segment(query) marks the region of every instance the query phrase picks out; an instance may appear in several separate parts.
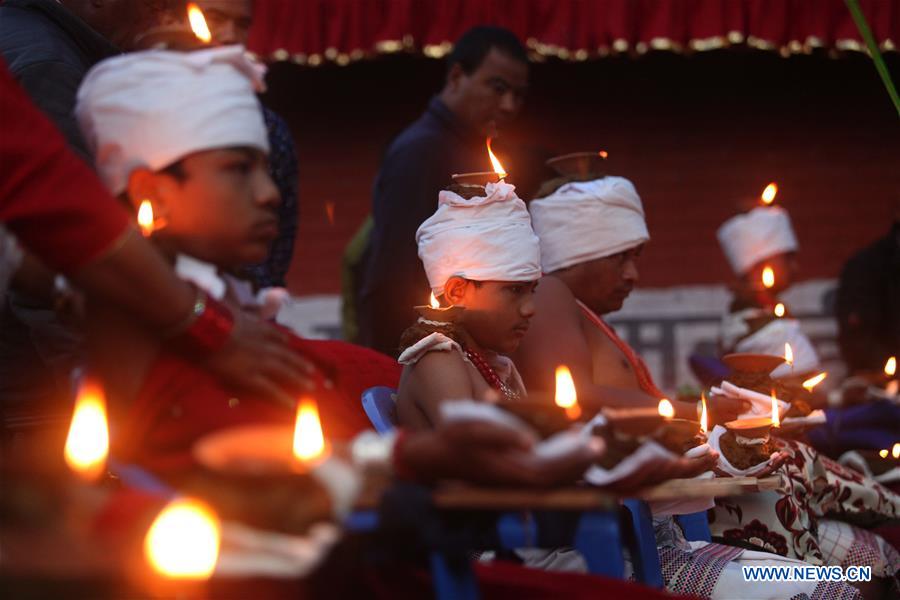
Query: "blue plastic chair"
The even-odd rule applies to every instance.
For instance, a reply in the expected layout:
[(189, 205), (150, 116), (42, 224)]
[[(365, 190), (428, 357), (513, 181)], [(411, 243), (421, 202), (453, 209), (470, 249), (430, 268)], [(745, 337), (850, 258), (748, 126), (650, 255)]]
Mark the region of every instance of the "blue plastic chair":
[(396, 426), (397, 421), (396, 408), (395, 389), (384, 386), (377, 386), (365, 390), (362, 395), (362, 404), (365, 412), (377, 432), (383, 435), (392, 431)]

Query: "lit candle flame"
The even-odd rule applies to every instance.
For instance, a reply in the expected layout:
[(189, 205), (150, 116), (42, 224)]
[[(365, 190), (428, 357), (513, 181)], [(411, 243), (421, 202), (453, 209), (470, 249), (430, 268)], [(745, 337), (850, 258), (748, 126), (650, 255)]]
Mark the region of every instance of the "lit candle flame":
[(784, 358), (786, 363), (793, 367), (794, 359), (792, 348), (790, 343), (785, 342), (785, 351)]
[(771, 392), (771, 418), (773, 427), (780, 427), (780, 418), (778, 400), (776, 397), (774, 389)]
[(440, 304), (436, 298), (433, 292), (430, 295), (429, 303), (431, 308), (434, 309), (438, 309), (440, 308)]
[(487, 138), (487, 148), (489, 156), (492, 166), (492, 168), (501, 180), (505, 179), (508, 174), (500, 162), (496, 157), (492, 151), (491, 146), (491, 138)]
[(325, 441), (317, 408), (315, 402), (309, 399), (303, 399), (299, 404), (296, 419), (293, 443), (293, 452), (295, 457), (302, 462), (316, 461), (325, 453)]
[(674, 407), (670, 401), (666, 398), (662, 398), (659, 402), (658, 407), (658, 413), (663, 417), (668, 419), (673, 418), (675, 414)]
[(774, 308), (774, 315), (779, 318), (783, 317), (785, 314), (785, 307), (783, 303), (777, 303)]
[(887, 359), (884, 369), (884, 373), (889, 377), (893, 377), (896, 373), (897, 361), (895, 356), (892, 356)]
[(156, 518), (148, 531), (144, 541), (144, 553), (147, 560), (156, 572), (166, 577), (180, 579), (206, 579), (213, 573), (218, 557), (221, 537), (219, 521), (213, 512), (200, 502), (185, 497), (171, 501)]
[(879, 451), (879, 456), (882, 458), (887, 458), (889, 454), (889, 450), (887, 449), (883, 449)]
[(707, 434), (708, 432), (708, 416), (707, 401), (704, 393), (701, 393), (701, 406), (700, 427), (702, 433)]
[(92, 481), (100, 477), (105, 470), (109, 447), (108, 423), (103, 389), (95, 382), (85, 381), (80, 387), (65, 445), (64, 458), (69, 467), (85, 480)]
[(139, 206), (137, 217), (137, 223), (142, 233), (145, 237), (149, 237), (153, 233), (154, 227), (154, 216), (152, 203), (148, 199), (144, 199)]
[(767, 289), (771, 289), (775, 284), (775, 278), (773, 269), (770, 266), (766, 265), (762, 272), (762, 278), (761, 276), (763, 286)]
[(778, 185), (774, 182), (770, 182), (763, 191), (761, 197), (762, 202), (766, 205), (771, 205), (774, 200), (776, 196), (778, 191)]
[(891, 453), (892, 457), (896, 459), (900, 459), (900, 442), (898, 442), (893, 445)]
[(581, 409), (577, 402), (577, 394), (573, 379), (570, 370), (565, 365), (561, 365), (556, 368), (555, 375), (556, 382), (555, 393), (555, 402), (557, 406), (565, 408), (568, 417), (574, 420), (581, 416)]
[(806, 389), (808, 392), (812, 392), (813, 388), (823, 381), (827, 376), (827, 372), (823, 372), (807, 380), (802, 383), (802, 387)]
[(604, 159), (608, 158), (608, 152), (604, 150), (602, 150), (598, 153), (600, 157)]
[(187, 12), (190, 25), (195, 36), (204, 43), (209, 43), (212, 37), (205, 18), (202, 11), (194, 2), (187, 4)]

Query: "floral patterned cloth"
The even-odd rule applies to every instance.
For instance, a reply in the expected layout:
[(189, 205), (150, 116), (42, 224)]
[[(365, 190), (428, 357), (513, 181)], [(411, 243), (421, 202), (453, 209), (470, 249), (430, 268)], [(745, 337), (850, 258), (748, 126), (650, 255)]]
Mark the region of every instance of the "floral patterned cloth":
[(748, 548), (755, 548), (798, 559), (814, 565), (871, 566), (873, 577), (894, 577), (896, 586), (900, 559), (897, 551), (880, 537), (865, 529), (900, 517), (900, 496), (871, 479), (820, 454), (810, 446), (793, 440), (778, 439), (777, 444), (790, 455), (781, 471), (785, 482), (784, 491), (774, 491), (717, 499), (715, 508), (709, 510), (710, 529), (714, 538), (725, 543)]

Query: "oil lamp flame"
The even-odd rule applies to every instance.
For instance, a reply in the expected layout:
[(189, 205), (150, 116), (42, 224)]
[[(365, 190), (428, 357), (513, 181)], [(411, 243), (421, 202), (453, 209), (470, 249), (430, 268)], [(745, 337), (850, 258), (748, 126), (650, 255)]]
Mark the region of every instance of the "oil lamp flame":
[(775, 278), (773, 269), (770, 266), (766, 265), (762, 272), (762, 278), (761, 276), (763, 286), (767, 289), (771, 289), (775, 284)]
[(492, 151), (491, 146), (491, 138), (487, 138), (487, 149), (492, 166), (492, 168), (502, 181), (508, 174), (500, 162), (496, 157)]
[(701, 393), (701, 406), (700, 427), (702, 433), (707, 434), (708, 432), (708, 416), (707, 401), (704, 393)]
[(434, 309), (438, 309), (440, 308), (440, 304), (436, 298), (433, 292), (431, 292), (429, 302), (431, 308)]
[(557, 406), (565, 409), (568, 416), (573, 419), (577, 419), (581, 415), (581, 410), (577, 402), (577, 394), (573, 379), (570, 370), (565, 365), (561, 365), (556, 368), (555, 375), (556, 386), (555, 389), (555, 402)]
[(900, 459), (900, 442), (898, 442), (893, 445), (892, 449), (891, 454), (894, 459)]
[(773, 427), (780, 427), (780, 418), (778, 400), (773, 389), (771, 392), (771, 418)]
[(658, 408), (658, 413), (663, 417), (669, 419), (673, 418), (675, 416), (675, 412), (674, 407), (669, 399), (663, 398), (659, 401)]
[(827, 372), (823, 372), (813, 377), (808, 379), (802, 383), (802, 387), (806, 389), (808, 392), (812, 392), (812, 390), (828, 376)]
[(786, 342), (785, 345), (785, 352), (784, 357), (785, 361), (788, 365), (793, 366), (794, 361), (794, 357), (791, 345)]
[(890, 453), (888, 449), (883, 449), (879, 451), (879, 456), (882, 458), (886, 458), (888, 457)]
[(154, 227), (154, 216), (152, 203), (147, 198), (141, 202), (138, 210), (137, 219), (138, 226), (145, 237), (149, 237), (153, 233)]
[(779, 318), (783, 317), (784, 316), (786, 311), (785, 307), (783, 303), (777, 303), (774, 308), (774, 315)]
[(303, 399), (299, 404), (296, 419), (293, 442), (293, 452), (296, 459), (302, 462), (314, 461), (320, 458), (325, 451), (325, 441), (317, 408), (315, 402), (309, 399)]
[(213, 573), (218, 557), (221, 537), (219, 521), (213, 512), (200, 502), (185, 498), (179, 498), (169, 503), (157, 517), (149, 529), (144, 541), (144, 555), (154, 570), (165, 577), (177, 579), (206, 579)]
[(765, 188), (760, 196), (762, 201), (766, 205), (771, 205), (776, 197), (778, 190), (778, 185), (774, 182), (770, 182)]
[(108, 423), (104, 395), (101, 387), (94, 382), (86, 381), (80, 387), (65, 445), (64, 458), (69, 467), (82, 478), (89, 481), (96, 480), (104, 472), (109, 450), (109, 442)]
[(889, 377), (893, 377), (896, 373), (897, 365), (897, 360), (895, 356), (892, 356), (887, 359), (884, 369), (884, 373)]
[(608, 152), (604, 150), (600, 150), (598, 154), (601, 158), (605, 159), (608, 158)]
[(202, 11), (197, 4), (190, 2), (187, 6), (188, 19), (192, 30), (195, 36), (204, 43), (209, 43), (212, 37), (205, 18)]

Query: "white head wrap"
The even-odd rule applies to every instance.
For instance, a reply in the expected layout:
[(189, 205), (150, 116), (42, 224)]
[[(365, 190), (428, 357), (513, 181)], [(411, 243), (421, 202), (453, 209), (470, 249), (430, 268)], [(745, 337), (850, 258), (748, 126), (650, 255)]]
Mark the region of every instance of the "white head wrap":
[(776, 206), (763, 207), (759, 206), (746, 213), (734, 216), (718, 228), (717, 237), (729, 263), (736, 274), (741, 275), (747, 272), (756, 264), (775, 255), (798, 250), (798, 243), (788, 214), (783, 208)]
[(115, 195), (125, 191), (130, 173), (139, 166), (158, 171), (193, 152), (235, 146), (248, 146), (268, 152), (269, 148), (260, 105), (254, 93), (263, 89), (264, 67), (251, 61), (239, 45), (192, 52), (150, 51), (131, 53), (104, 60), (89, 71), (78, 91), (76, 113), (82, 133), (94, 155), (96, 167), (107, 186)]
[(567, 183), (548, 196), (533, 200), (530, 205), (534, 229), (540, 239), (543, 270), (548, 273), (580, 263), (612, 255), (645, 243), (650, 239), (640, 198), (631, 182), (627, 179), (615, 176), (608, 176), (591, 181)]
[(476, 281), (532, 281), (541, 278), (539, 242), (532, 229), (530, 216), (523, 201), (516, 196), (514, 185), (498, 182), (485, 185), (486, 196), (465, 199), (452, 191), (440, 191), (437, 211), (420, 226), (416, 234), (418, 251), (434, 294), (441, 295), (445, 284), (452, 275)]

